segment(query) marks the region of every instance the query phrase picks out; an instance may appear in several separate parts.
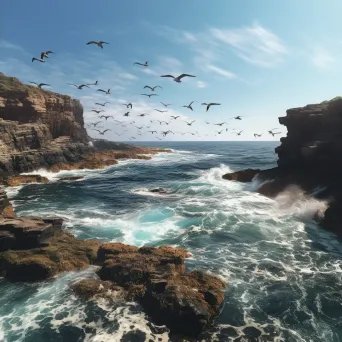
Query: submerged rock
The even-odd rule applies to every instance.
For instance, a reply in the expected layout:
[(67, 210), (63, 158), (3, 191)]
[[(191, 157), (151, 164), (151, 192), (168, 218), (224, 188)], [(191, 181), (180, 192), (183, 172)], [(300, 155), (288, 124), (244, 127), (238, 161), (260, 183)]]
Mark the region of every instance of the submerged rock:
[(165, 189), (161, 188), (157, 188), (149, 190), (149, 192), (153, 193), (166, 194), (168, 193)]
[(230, 173), (228, 173), (222, 176), (223, 179), (228, 180), (232, 180), (242, 182), (251, 182), (256, 175), (260, 172), (260, 169), (246, 169), (244, 170), (238, 171)]

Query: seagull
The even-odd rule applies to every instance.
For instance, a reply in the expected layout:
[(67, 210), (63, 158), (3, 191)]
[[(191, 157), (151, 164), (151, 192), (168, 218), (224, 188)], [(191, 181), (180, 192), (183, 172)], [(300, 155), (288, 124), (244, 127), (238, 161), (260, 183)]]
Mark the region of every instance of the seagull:
[(134, 65), (137, 65), (135, 64), (140, 65), (146, 67), (148, 66), (148, 61), (147, 61), (143, 64), (144, 63), (135, 62)]
[(114, 119), (114, 117), (113, 116), (109, 116), (101, 115), (100, 118), (105, 118), (106, 122), (108, 118), (111, 117)]
[(243, 130), (237, 133), (237, 132), (234, 133), (238, 136), (240, 136), (243, 131)]
[(258, 134), (254, 133), (254, 137), (261, 137), (262, 135), (263, 134)]
[(142, 94), (140, 95), (147, 96), (150, 98), (152, 96), (158, 96), (158, 94)]
[(122, 134), (124, 133), (120, 134), (116, 132), (114, 133), (117, 134), (119, 136), (124, 135)]
[(281, 132), (269, 132), (274, 138), (274, 135), (279, 134), (281, 134)]
[(123, 116), (124, 116), (128, 117), (130, 112), (126, 112)]
[(159, 140), (163, 140), (158, 137), (155, 137)]
[(168, 112), (167, 110), (163, 111), (164, 110), (155, 109), (153, 110), (157, 111), (161, 113)]
[(220, 134), (225, 130), (220, 130), (222, 131), (217, 131), (218, 134)]
[(181, 116), (169, 116), (175, 120)]
[(172, 75), (163, 75), (159, 77), (166, 77), (173, 78), (174, 81), (178, 83), (181, 83), (181, 79), (185, 77), (197, 77), (189, 74), (182, 74), (180, 75), (176, 77), (175, 77)]
[(35, 57), (33, 57), (32, 60), (33, 63), (35, 60), (41, 62), (41, 63), (45, 62), (43, 58), (39, 58), (39, 59)]
[(164, 122), (166, 121), (163, 121), (157, 120), (160, 124), (160, 125)]
[(88, 41), (90, 42), (86, 43), (86, 45), (95, 44), (99, 47), (101, 47), (103, 50), (103, 44), (109, 44), (109, 43), (102, 41), (97, 42), (95, 41)]
[(89, 123), (91, 124), (95, 127), (100, 123), (103, 121), (99, 121), (94, 123)]
[(103, 135), (106, 133), (104, 132), (110, 131), (112, 130), (108, 129), (107, 129), (101, 132), (100, 130), (94, 129), (95, 130), (99, 132), (99, 134)]
[(194, 101), (193, 101), (188, 105), (181, 106), (187, 108), (188, 108), (193, 111), (193, 110), (192, 106), (191, 106)]
[(222, 105), (219, 103), (202, 103), (202, 105), (206, 105), (207, 106), (206, 111), (208, 111), (212, 105)]
[(153, 134), (156, 133), (157, 135), (157, 131), (147, 131)]
[(46, 52), (41, 52), (41, 58), (40, 56), (41, 59), (48, 58), (49, 58), (49, 54), (54, 53), (51, 51), (44, 51)]
[(171, 133), (175, 134), (171, 131), (165, 131), (161, 132), (164, 136), (164, 138), (167, 134)]
[(80, 90), (84, 89), (82, 88), (84, 87), (88, 87), (89, 89), (88, 85), (84, 84), (79, 85), (79, 86), (75, 84), (69, 83), (67, 84), (72, 85), (74, 86)]
[(94, 103), (97, 105), (104, 106), (108, 103), (110, 102), (104, 102), (106, 103), (101, 104), (103, 103)]
[(91, 84), (86, 84), (89, 85), (98, 85), (98, 81), (96, 80), (95, 82)]
[(90, 110), (93, 111), (97, 113), (98, 114), (102, 112), (104, 112), (104, 110), (99, 110), (94, 109)]
[(226, 124), (226, 122), (221, 122), (223, 123), (214, 124), (214, 125), (223, 126), (221, 125)]
[(127, 103), (129, 104), (121, 104), (124, 105), (128, 108), (131, 108), (132, 110), (132, 103)]
[(164, 89), (162, 87), (158, 85), (153, 87), (146, 85), (145, 84), (144, 89), (147, 88), (151, 89), (151, 91), (156, 91), (154, 90), (158, 87), (162, 89)]
[(166, 107), (170, 106), (172, 104), (165, 104), (161, 102), (160, 103)]
[(274, 128), (268, 131), (269, 134), (275, 133), (272, 131), (278, 129), (279, 128)]
[(139, 130), (141, 130), (143, 127), (134, 126)]
[(186, 122), (188, 126), (192, 126), (192, 125), (195, 121), (194, 119), (193, 121), (189, 123), (190, 122), (184, 121)]
[(139, 114), (138, 116), (143, 117), (150, 114), (145, 113), (141, 113), (143, 114)]
[(110, 94), (110, 89), (109, 89), (106, 91), (102, 89), (98, 89), (97, 91), (99, 91), (103, 92), (107, 94)]
[(206, 121), (205, 120), (206, 124), (210, 124), (211, 123)]
[(233, 117), (233, 119), (240, 120), (243, 120), (241, 118), (243, 117), (241, 116), (235, 116), (237, 117)]
[(35, 84), (40, 88), (42, 88), (42, 86), (51, 86), (48, 84), (43, 83), (37, 84), (39, 83), (29, 81), (29, 83)]

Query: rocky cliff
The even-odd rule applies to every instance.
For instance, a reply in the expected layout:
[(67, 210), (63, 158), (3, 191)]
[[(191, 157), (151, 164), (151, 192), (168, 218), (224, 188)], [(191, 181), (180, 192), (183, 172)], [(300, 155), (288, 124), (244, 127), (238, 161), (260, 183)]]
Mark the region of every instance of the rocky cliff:
[(308, 196), (313, 196), (327, 201), (329, 206), (319, 223), (324, 227), (342, 236), (342, 116), (342, 97), (337, 98), (317, 104), (312, 104), (302, 107), (289, 109), (284, 117), (279, 117), (279, 123), (286, 126), (288, 132), (286, 137), (281, 138), (281, 145), (274, 150), (278, 155), (278, 167), (267, 170), (245, 170), (223, 176), (223, 178), (230, 180), (250, 181), (256, 176), (262, 181), (268, 181), (261, 185), (258, 191), (266, 196), (273, 197), (293, 185), (300, 187)]

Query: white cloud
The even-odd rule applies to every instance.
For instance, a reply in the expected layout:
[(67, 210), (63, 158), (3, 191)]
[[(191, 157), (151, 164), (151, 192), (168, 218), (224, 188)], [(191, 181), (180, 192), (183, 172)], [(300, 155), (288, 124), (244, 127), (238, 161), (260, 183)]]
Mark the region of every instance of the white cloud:
[(273, 67), (280, 63), (288, 52), (286, 47), (278, 36), (271, 31), (263, 27), (257, 23), (252, 24), (254, 25), (236, 29), (220, 29), (216, 28), (210, 29), (210, 34), (214, 39), (231, 47), (238, 56), (247, 62), (262, 67)]
[(311, 57), (311, 60), (314, 66), (321, 69), (329, 69), (334, 64), (335, 60), (329, 51), (321, 47), (316, 47)]
[(138, 77), (132, 74), (125, 72), (121, 73), (119, 73), (118, 76), (120, 78), (130, 80), (134, 80), (138, 79)]
[(201, 81), (197, 81), (197, 87), (200, 88), (205, 88), (207, 85), (205, 82)]
[(12, 49), (17, 50), (24, 51), (21, 47), (15, 44), (9, 42), (5, 40), (0, 40), (0, 49)]
[(224, 77), (229, 79), (233, 79), (237, 77), (235, 74), (227, 70), (217, 67), (213, 65), (209, 64), (208, 66), (207, 64), (207, 69), (216, 73)]

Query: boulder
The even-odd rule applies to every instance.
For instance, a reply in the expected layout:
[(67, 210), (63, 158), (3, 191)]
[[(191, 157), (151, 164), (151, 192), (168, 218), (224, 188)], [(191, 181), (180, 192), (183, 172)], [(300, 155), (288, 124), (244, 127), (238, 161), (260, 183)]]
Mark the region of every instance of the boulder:
[(260, 169), (249, 169), (251, 168), (247, 169), (230, 173), (228, 173), (222, 176), (222, 178), (226, 180), (230, 180), (242, 182), (251, 182), (256, 175), (260, 172)]
[(4, 179), (4, 185), (9, 186), (16, 186), (24, 184), (35, 183), (47, 183), (49, 182), (48, 178), (38, 175), (21, 175), (19, 176), (9, 176), (8, 178)]

